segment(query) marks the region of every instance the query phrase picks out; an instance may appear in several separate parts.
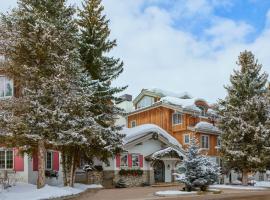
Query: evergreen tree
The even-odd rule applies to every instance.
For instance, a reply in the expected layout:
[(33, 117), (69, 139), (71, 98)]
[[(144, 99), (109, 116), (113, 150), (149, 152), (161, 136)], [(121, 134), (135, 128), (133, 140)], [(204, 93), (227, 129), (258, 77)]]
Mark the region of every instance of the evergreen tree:
[(228, 94), (225, 99), (219, 101), (218, 112), (220, 116), (219, 127), (222, 132), (222, 145), (221, 152), (227, 164), (231, 168), (238, 170), (242, 172), (242, 184), (247, 185), (249, 172), (264, 169), (266, 160), (269, 159), (269, 144), (267, 144), (269, 140), (269, 101), (266, 94), (266, 84), (268, 75), (265, 73), (261, 73), (262, 65), (259, 64), (252, 53), (248, 51), (243, 51), (240, 55), (237, 63), (240, 68), (239, 70), (235, 70), (233, 75), (230, 76), (231, 85), (226, 87)]
[[(18, 0), (18, 7), (14, 9), (9, 14), (1, 16), (0, 52), (5, 57), (4, 70), (9, 77), (15, 80), (16, 86), (14, 87), (20, 88), (19, 98), (12, 99), (7, 101), (2, 104), (6, 112), (12, 112), (13, 116), (7, 120), (2, 120), (2, 126), (6, 134), (14, 144), (25, 147), (30, 152), (38, 152), (38, 176), (37, 187), (40, 188), (45, 185), (45, 156), (46, 146), (55, 145), (58, 137), (59, 139), (59, 131), (55, 126), (59, 120), (58, 116), (65, 116), (62, 110), (61, 104), (69, 93), (73, 85), (72, 80), (73, 74), (77, 74), (76, 67), (76, 60), (78, 57), (76, 51), (76, 41), (77, 30), (76, 25), (73, 19), (74, 9), (66, 6), (64, 0)], [(63, 124), (58, 124), (59, 129)]]
[(185, 171), (184, 176), (180, 176), (182, 175), (176, 173), (175, 175), (179, 177), (178, 180), (183, 183), (185, 184), (185, 190), (190, 191), (196, 187), (200, 187), (201, 191), (205, 191), (209, 185), (214, 183), (217, 180), (219, 173), (220, 170), (216, 163), (213, 163), (207, 156), (200, 154), (200, 149), (195, 138), (192, 138), (190, 142), (191, 142), (188, 149), (186, 154), (186, 158), (184, 159), (183, 166), (185, 167)]
[(96, 118), (95, 117), (96, 122), (104, 128), (101, 133), (106, 145), (110, 150), (106, 148), (102, 151), (97, 147), (95, 154), (105, 160), (112, 155), (112, 150), (118, 148), (123, 136), (118, 133), (120, 127), (115, 126), (114, 123), (117, 116), (123, 114), (123, 111), (115, 106), (115, 102), (120, 100), (115, 96), (126, 88), (124, 87), (116, 88), (111, 85), (112, 81), (118, 77), (123, 70), (123, 63), (118, 59), (108, 56), (110, 52), (116, 45), (116, 40), (110, 40), (109, 37), (110, 36), (109, 21), (103, 13), (104, 8), (101, 4), (101, 0), (85, 0), (83, 4), (82, 8), (79, 12), (79, 18), (78, 23), (80, 31), (79, 40), (79, 49), (81, 65), (86, 73), (94, 80), (98, 81), (97, 89), (93, 96), (91, 111), (95, 114)]

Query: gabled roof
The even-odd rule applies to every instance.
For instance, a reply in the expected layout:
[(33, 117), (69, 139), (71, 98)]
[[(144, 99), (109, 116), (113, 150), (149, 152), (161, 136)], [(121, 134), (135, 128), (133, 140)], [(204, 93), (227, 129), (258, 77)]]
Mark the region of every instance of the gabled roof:
[(121, 132), (121, 134), (124, 134), (125, 136), (123, 139), (123, 144), (125, 145), (146, 136), (152, 136), (153, 134), (157, 134), (157, 136), (165, 140), (169, 144), (174, 147), (178, 149), (182, 149), (182, 145), (172, 136), (163, 129), (156, 125), (152, 124), (146, 124), (138, 126), (137, 126), (133, 128), (124, 128)]

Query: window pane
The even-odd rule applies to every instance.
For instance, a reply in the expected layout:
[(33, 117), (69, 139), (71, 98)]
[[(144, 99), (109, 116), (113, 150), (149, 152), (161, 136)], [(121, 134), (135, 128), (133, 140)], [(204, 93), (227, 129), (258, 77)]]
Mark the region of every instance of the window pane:
[(0, 151), (0, 169), (5, 169), (5, 151)]
[(13, 85), (11, 80), (6, 78), (5, 85), (5, 96), (9, 97), (12, 96), (13, 92)]
[(0, 97), (4, 97), (4, 93), (5, 83), (5, 77), (4, 76), (0, 76)]
[(6, 160), (7, 158), (6, 163), (6, 168), (8, 169), (12, 169), (13, 167), (13, 151), (6, 151)]
[(189, 143), (189, 135), (185, 135), (185, 143)]
[(46, 163), (46, 168), (48, 169), (52, 169), (52, 152), (47, 152), (47, 155), (46, 160), (47, 158)]
[(120, 166), (128, 166), (127, 159), (127, 155), (122, 155), (121, 158)]
[(135, 167), (139, 166), (139, 156), (137, 155), (132, 155), (132, 166)]

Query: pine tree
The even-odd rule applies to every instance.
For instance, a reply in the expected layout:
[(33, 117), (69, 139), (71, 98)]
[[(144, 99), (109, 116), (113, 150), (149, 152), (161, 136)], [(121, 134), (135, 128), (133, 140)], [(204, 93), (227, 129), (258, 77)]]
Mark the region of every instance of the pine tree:
[(182, 176), (178, 174), (173, 174), (180, 177), (179, 181), (185, 184), (185, 190), (190, 191), (196, 187), (200, 187), (201, 191), (205, 191), (209, 185), (214, 183), (217, 180), (219, 173), (220, 170), (216, 163), (213, 163), (207, 156), (200, 154), (200, 149), (196, 139), (195, 138), (191, 138), (190, 144), (187, 150), (186, 157), (184, 160), (183, 165), (184, 166), (186, 171), (185, 172), (184, 176)]
[(269, 144), (267, 144), (269, 140), (269, 101), (266, 94), (266, 84), (268, 75), (265, 73), (261, 73), (262, 65), (259, 64), (252, 53), (248, 51), (243, 51), (240, 55), (237, 63), (240, 68), (239, 70), (235, 70), (233, 75), (230, 76), (231, 85), (226, 87), (228, 94), (225, 99), (219, 101), (218, 112), (220, 116), (219, 127), (222, 132), (222, 147), (221, 152), (227, 164), (231, 168), (242, 172), (242, 184), (247, 185), (249, 172), (264, 169), (266, 160), (269, 159)]
[(112, 150), (119, 148), (119, 145), (123, 136), (118, 133), (120, 127), (115, 126), (114, 123), (117, 116), (123, 114), (122, 110), (116, 107), (114, 103), (120, 100), (116, 96), (119, 92), (123, 91), (126, 87), (112, 87), (112, 81), (118, 77), (123, 72), (123, 63), (118, 59), (108, 56), (109, 52), (116, 46), (116, 40), (110, 40), (109, 37), (110, 36), (109, 21), (103, 13), (104, 8), (101, 4), (101, 0), (85, 0), (83, 4), (82, 8), (79, 12), (79, 16), (78, 23), (80, 31), (79, 40), (79, 49), (81, 65), (86, 73), (94, 80), (98, 81), (97, 89), (93, 96), (91, 111), (95, 114), (97, 123), (103, 126), (102, 137), (106, 144), (107, 148), (102, 151), (98, 148), (96, 148), (95, 155), (105, 160), (112, 155)]
[(63, 124), (56, 124), (59, 120), (59, 116), (66, 116), (61, 107), (66, 97), (73, 86), (72, 80), (73, 74), (77, 74), (76, 65), (77, 54), (76, 51), (76, 41), (77, 29), (73, 17), (75, 11), (72, 7), (67, 7), (64, 0), (18, 0), (18, 7), (14, 9), (8, 15), (2, 15), (1, 21), (0, 48), (1, 54), (5, 57), (4, 70), (9, 77), (15, 80), (16, 84), (21, 90), (20, 97), (2, 103), (4, 109), (8, 112), (12, 112), (13, 116), (9, 119), (2, 120), (2, 126), (11, 142), (17, 145), (25, 147), (28, 152), (38, 152), (38, 176), (37, 187), (40, 188), (45, 185), (45, 156), (46, 146), (57, 145), (57, 138), (59, 138), (59, 130)]

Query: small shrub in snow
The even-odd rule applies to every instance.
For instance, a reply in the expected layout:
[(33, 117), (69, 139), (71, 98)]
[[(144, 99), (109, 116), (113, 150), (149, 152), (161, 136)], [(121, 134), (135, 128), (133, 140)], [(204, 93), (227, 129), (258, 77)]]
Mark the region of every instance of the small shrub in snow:
[(217, 180), (219, 173), (220, 170), (216, 163), (212, 162), (209, 158), (205, 156), (200, 154), (199, 147), (197, 144), (196, 140), (192, 137), (191, 142), (191, 143), (186, 154), (186, 157), (183, 164), (186, 169), (184, 175), (175, 173), (174, 175), (177, 176), (177, 180), (185, 184), (185, 190), (189, 191), (193, 190), (197, 187), (199, 187), (202, 191), (206, 191), (207, 187), (211, 184), (212, 184)]

